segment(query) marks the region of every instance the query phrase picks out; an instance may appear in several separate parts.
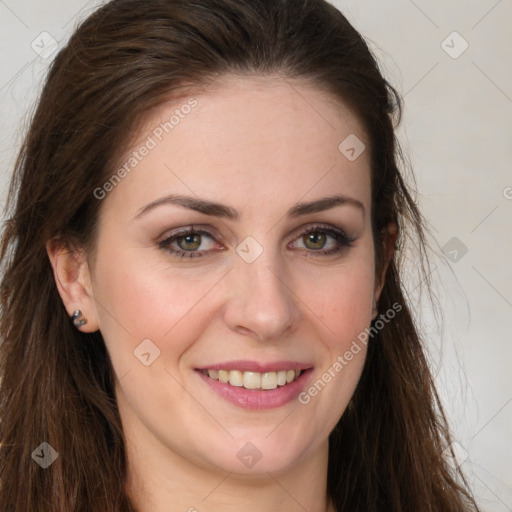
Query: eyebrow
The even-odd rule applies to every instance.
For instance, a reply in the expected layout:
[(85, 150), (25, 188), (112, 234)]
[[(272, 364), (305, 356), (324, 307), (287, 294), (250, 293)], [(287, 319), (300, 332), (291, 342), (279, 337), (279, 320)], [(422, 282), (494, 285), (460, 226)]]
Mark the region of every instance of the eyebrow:
[[(235, 208), (212, 201), (184, 195), (172, 194), (156, 200), (146, 205), (140, 209), (134, 218), (137, 219), (154, 209), (163, 205), (178, 205), (201, 213), (207, 215), (236, 221), (240, 219), (240, 212)], [(296, 218), (305, 215), (324, 211), (335, 207), (348, 205), (358, 208), (365, 216), (365, 208), (362, 202), (353, 198), (337, 194), (307, 202), (298, 203), (288, 210), (287, 216), (291, 218)]]

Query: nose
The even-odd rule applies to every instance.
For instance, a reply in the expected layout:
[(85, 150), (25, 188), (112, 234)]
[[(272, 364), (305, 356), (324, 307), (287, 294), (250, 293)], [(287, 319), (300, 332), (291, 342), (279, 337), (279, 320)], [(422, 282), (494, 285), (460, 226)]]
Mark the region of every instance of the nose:
[(252, 337), (261, 341), (278, 341), (288, 336), (298, 328), (301, 317), (300, 301), (296, 293), (293, 289), (292, 279), (284, 264), (279, 261), (279, 256), (266, 249), (253, 263), (248, 263), (241, 258), (237, 258), (234, 269), (227, 275), (228, 297), (225, 313), (225, 320), (230, 329), (246, 336)]

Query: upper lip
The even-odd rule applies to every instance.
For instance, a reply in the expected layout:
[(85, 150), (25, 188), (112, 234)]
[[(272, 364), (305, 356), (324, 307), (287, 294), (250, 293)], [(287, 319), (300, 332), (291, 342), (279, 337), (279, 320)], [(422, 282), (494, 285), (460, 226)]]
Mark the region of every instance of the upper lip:
[(262, 373), (275, 372), (285, 370), (305, 370), (311, 368), (312, 364), (293, 361), (277, 361), (265, 363), (261, 363), (256, 361), (244, 360), (240, 360), (236, 361), (229, 361), (221, 363), (202, 366), (197, 368), (197, 370), (225, 370), (229, 371), (233, 370), (248, 371)]

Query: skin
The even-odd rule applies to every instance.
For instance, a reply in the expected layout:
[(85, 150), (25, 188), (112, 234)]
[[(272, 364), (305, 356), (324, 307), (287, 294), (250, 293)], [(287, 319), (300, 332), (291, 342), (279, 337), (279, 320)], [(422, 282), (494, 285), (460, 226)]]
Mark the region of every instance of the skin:
[[(87, 319), (82, 332), (101, 331), (115, 369), (117, 397), (127, 443), (129, 466), (128, 491), (142, 512), (262, 510), (317, 511), (333, 510), (326, 498), (328, 437), (347, 406), (360, 377), (366, 354), (365, 346), (307, 405), (294, 400), (274, 409), (250, 411), (231, 404), (209, 389), (194, 369), (230, 360), (276, 361), (289, 360), (308, 362), (314, 367), (306, 388), (320, 378), (371, 322), (381, 288), (375, 272), (374, 245), (371, 228), (371, 195), (368, 139), (359, 121), (344, 105), (312, 86), (275, 77), (227, 77), (195, 97), (199, 103), (103, 200), (94, 258), (48, 243), (48, 250), (61, 296), (70, 315), (79, 308)], [(184, 194), (226, 204), (240, 211), (240, 220), (221, 219), (174, 205), (160, 205), (135, 218), (144, 206), (170, 194)], [(200, 238), (201, 257), (180, 259), (158, 245), (158, 241), (191, 224), (213, 236)], [(329, 234), (320, 248), (301, 235), (304, 229), (322, 224), (342, 230), (355, 241), (334, 255), (318, 255), (318, 251), (339, 246)], [(287, 217), (287, 211), (297, 203), (315, 200), (337, 193), (361, 202), (363, 209), (347, 204), (296, 218)], [(159, 123), (168, 119), (188, 98), (168, 102), (150, 114), (128, 154), (141, 146)], [(355, 134), (368, 148), (354, 161), (349, 161), (337, 148), (349, 134)], [(250, 235), (264, 250), (254, 262), (248, 264), (235, 250)], [(134, 356), (134, 350), (147, 338), (161, 351), (149, 367)], [(252, 467), (246, 467), (236, 455), (250, 441), (262, 456)], [(175, 250), (199, 246), (182, 239), (171, 244)]]

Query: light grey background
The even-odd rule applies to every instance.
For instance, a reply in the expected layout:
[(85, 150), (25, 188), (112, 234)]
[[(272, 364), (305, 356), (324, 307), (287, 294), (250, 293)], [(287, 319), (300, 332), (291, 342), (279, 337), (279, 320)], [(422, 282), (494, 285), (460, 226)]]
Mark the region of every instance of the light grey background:
[[(396, 0), (381, 2), (374, 0), (332, 0), (366, 38), (382, 65), (383, 73), (405, 98), (405, 113), (399, 135), (402, 146), (414, 169), (419, 193), (418, 200), (437, 240), (439, 257), (434, 258), (432, 275), (443, 314), (443, 329), (437, 322), (427, 301), (418, 301), (417, 310), (421, 318), (434, 372), (457, 442), (457, 458), (452, 463), (462, 465), (485, 512), (512, 512), (512, 274), (510, 265), (512, 252), (512, 0), (448, 1)], [(0, 198), (4, 204), (11, 169), (35, 100), (52, 56), (52, 38), (62, 47), (76, 24), (102, 2), (78, 0), (39, 1), (33, 0), (0, 0)], [(408, 289), (414, 297), (418, 290), (412, 258)]]

